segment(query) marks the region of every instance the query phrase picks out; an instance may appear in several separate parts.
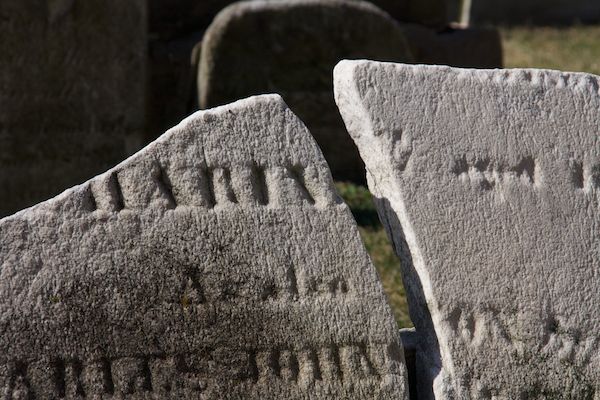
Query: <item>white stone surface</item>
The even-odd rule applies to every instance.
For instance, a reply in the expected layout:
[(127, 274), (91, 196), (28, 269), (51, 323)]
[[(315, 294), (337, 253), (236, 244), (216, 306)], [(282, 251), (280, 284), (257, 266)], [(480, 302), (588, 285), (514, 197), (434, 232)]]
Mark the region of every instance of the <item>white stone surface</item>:
[(255, 97), (193, 115), (135, 155), (109, 171), (46, 202), (0, 220), (0, 393), (9, 398), (230, 399), (406, 399), (406, 375), (396, 325), (375, 270), (362, 244), (348, 207), (337, 197), (326, 162), (307, 129), (277, 95)]
[(336, 99), (346, 124), (365, 161), (370, 189), (377, 198), (378, 210), (400, 256), (413, 320), (421, 338), (418, 360), (420, 396), (447, 399), (597, 399), (600, 395), (600, 273), (599, 213), (600, 201), (600, 101), (598, 76), (538, 70), (466, 70), (435, 66), (414, 66), (363, 61), (344, 61), (334, 69)]

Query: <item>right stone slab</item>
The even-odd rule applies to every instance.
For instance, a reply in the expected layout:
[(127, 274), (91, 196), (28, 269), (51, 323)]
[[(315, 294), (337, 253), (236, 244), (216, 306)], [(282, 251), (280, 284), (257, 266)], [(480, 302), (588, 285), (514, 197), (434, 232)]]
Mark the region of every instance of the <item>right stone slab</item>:
[(334, 71), (336, 100), (348, 129), (366, 163), (369, 186), (378, 203), (378, 211), (400, 257), (413, 321), (420, 336), (417, 353), (418, 390), (421, 398), (463, 399), (532, 399), (545, 398), (596, 399), (600, 397), (600, 234), (600, 107), (599, 78), (593, 75), (539, 70), (469, 70), (435, 66), (415, 66), (364, 61), (342, 61)]

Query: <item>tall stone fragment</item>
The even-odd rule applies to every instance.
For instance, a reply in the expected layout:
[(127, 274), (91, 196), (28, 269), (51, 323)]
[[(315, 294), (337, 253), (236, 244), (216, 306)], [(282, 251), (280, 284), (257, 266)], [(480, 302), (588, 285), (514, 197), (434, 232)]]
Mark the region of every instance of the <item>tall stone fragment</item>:
[(280, 1), (258, 0), (237, 3), (223, 10), (208, 29), (203, 39), (198, 82), (200, 108), (208, 108), (255, 94), (278, 92), (307, 125), (321, 148), (336, 179), (364, 180), (364, 166), (352, 141), (347, 135), (333, 99), (332, 69), (341, 58), (371, 58), (390, 61), (412, 61), (401, 27), (386, 14), (371, 4), (359, 1), (331, 0), (302, 0)]
[(250, 98), (227, 106), (196, 113), (115, 168), (48, 201), (0, 221), (0, 391), (12, 398), (61, 398), (186, 399), (406, 399), (406, 375), (397, 329), (376, 273), (365, 250), (347, 206), (337, 196), (325, 161), (303, 123), (287, 108), (278, 95)]
[(593, 75), (537, 70), (466, 70), (443, 67), (343, 61), (335, 69), (336, 101), (367, 166), (369, 185), (378, 202), (378, 210), (400, 256), (413, 320), (421, 339), (417, 356), (420, 395), (424, 398), (459, 399), (546, 399), (550, 398), (593, 399), (600, 394), (600, 309), (597, 298), (600, 282), (597, 267), (599, 261), (600, 191), (600, 145), (599, 141), (600, 111), (599, 78)]
[(144, 95), (145, 77), (146, 21), (145, 0), (87, 0), (83, 1), (63, 0), (1, 0), (0, 8), (0, 217), (9, 214), (55, 195), (67, 188), (105, 170), (125, 157), (128, 140), (143, 130), (145, 101)]

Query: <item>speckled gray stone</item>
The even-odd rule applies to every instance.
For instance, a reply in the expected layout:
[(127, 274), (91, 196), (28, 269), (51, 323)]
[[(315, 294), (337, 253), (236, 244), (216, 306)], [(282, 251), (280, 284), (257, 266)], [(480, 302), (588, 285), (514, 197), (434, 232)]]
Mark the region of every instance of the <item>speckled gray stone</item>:
[(412, 317), (420, 337), (417, 359), (421, 398), (462, 399), (596, 399), (600, 394), (600, 312), (599, 302), (600, 218), (600, 100), (598, 76), (539, 70), (467, 70), (442, 67), (344, 61), (335, 68), (335, 96), (347, 126), (367, 165), (369, 186), (377, 200), (379, 213), (400, 256)]
[(338, 198), (325, 160), (303, 123), (289, 110), (278, 95), (254, 97), (222, 107), (196, 113), (127, 160), (107, 172), (48, 201), (0, 221), (0, 393), (12, 399), (88, 398), (151, 399), (406, 399), (406, 373), (396, 325), (376, 273), (363, 246), (348, 207)]

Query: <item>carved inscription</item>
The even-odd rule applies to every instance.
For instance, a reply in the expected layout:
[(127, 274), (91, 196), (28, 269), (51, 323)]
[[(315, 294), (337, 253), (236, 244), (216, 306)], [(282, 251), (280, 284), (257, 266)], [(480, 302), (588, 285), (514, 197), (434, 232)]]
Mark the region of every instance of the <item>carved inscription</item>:
[(239, 266), (237, 276), (224, 279), (207, 279), (205, 274), (199, 271), (190, 270), (186, 272), (186, 277), (181, 298), (181, 303), (184, 308), (210, 303), (242, 301), (295, 301), (323, 296), (336, 297), (345, 295), (350, 292), (350, 285), (346, 277), (338, 276), (327, 278), (320, 276), (304, 276), (298, 277), (294, 268), (289, 266), (283, 280), (278, 281), (271, 277), (262, 277), (251, 272), (251, 269), (246, 266)]
[(517, 163), (513, 165), (508, 165), (494, 161), (490, 158), (486, 157), (472, 159), (462, 156), (454, 160), (451, 167), (451, 172), (464, 182), (473, 184), (483, 190), (492, 190), (498, 185), (510, 180), (516, 181), (526, 185), (532, 185), (536, 184), (538, 173), (535, 160), (531, 157), (524, 157)]
[[(514, 165), (506, 165), (492, 160), (488, 157), (470, 159), (465, 156), (460, 156), (451, 163), (450, 172), (464, 182), (473, 184), (483, 190), (492, 190), (504, 182), (510, 180), (517, 181), (525, 185), (536, 185), (539, 180), (540, 170), (533, 157), (524, 157)], [(600, 162), (590, 162), (573, 159), (568, 162), (569, 179), (572, 186), (587, 193), (592, 193), (600, 190)]]
[(453, 309), (446, 319), (455, 335), (467, 346), (479, 351), (485, 343), (492, 341), (503, 343), (504, 349), (511, 349), (519, 358), (538, 356), (547, 358), (556, 357), (566, 365), (573, 365), (577, 368), (582, 369), (591, 364), (596, 365), (600, 360), (600, 340), (594, 335), (590, 335), (582, 331), (579, 327), (569, 326), (566, 318), (551, 314), (547, 315), (543, 321), (544, 327), (540, 336), (533, 336), (527, 337), (514, 331), (519, 324), (516, 315), (506, 315), (491, 307), (486, 308), (475, 311), (470, 311), (464, 306)]
[[(192, 187), (180, 187), (174, 183), (165, 169), (156, 162), (151, 165), (140, 167), (147, 169), (148, 177), (151, 182), (150, 189), (131, 187), (127, 185), (131, 179), (121, 176), (120, 172), (115, 172), (100, 182), (93, 182), (89, 188), (85, 209), (92, 211), (120, 212), (124, 210), (134, 210), (154, 204), (167, 209), (173, 209), (179, 206), (196, 207), (211, 209), (230, 206), (285, 206), (306, 204), (315, 206), (330, 205), (336, 201), (336, 194), (326, 185), (322, 185), (313, 167), (293, 166), (263, 168), (257, 165), (237, 168), (216, 167), (200, 169), (192, 179), (185, 180), (185, 185), (190, 186), (190, 182), (194, 182)], [(139, 179), (139, 171), (135, 171), (135, 179)], [(152, 190), (151, 194), (142, 192)]]
[(501, 316), (499, 312), (492, 307), (480, 310), (476, 312), (470, 311), (465, 307), (457, 307), (452, 310), (448, 316), (447, 321), (455, 335), (462, 340), (465, 345), (478, 349), (489, 340), (493, 340), (497, 342), (503, 342), (506, 347), (516, 345), (516, 340), (514, 339), (509, 326)]
[(102, 398), (106, 395), (117, 398), (129, 395), (151, 393), (160, 396), (206, 392), (215, 382), (215, 377), (232, 385), (241, 384), (264, 384), (275, 380), (291, 385), (306, 386), (318, 381), (351, 385), (358, 384), (363, 379), (381, 379), (386, 376), (400, 374), (401, 358), (396, 344), (384, 345), (368, 345), (364, 343), (333, 345), (320, 348), (290, 349), (283, 348), (259, 349), (206, 348), (191, 354), (132, 356), (111, 359), (107, 358), (86, 361), (71, 359), (57, 359), (49, 361), (36, 361), (28, 363), (13, 361), (0, 366), (0, 389), (4, 399), (48, 399)]
[[(573, 371), (578, 372), (600, 363), (600, 341), (594, 333), (583, 332), (580, 327), (569, 325), (566, 318), (550, 313), (541, 321), (543, 329), (530, 336), (519, 332), (517, 327), (521, 324), (516, 313), (510, 314), (503, 313), (493, 307), (486, 307), (468, 311), (468, 307), (462, 305), (451, 310), (446, 319), (453, 333), (460, 343), (473, 354), (477, 355), (484, 351), (487, 343), (500, 343), (500, 347), (504, 349), (518, 359), (514, 361), (519, 364), (523, 359), (530, 363), (532, 359), (539, 358), (540, 362), (553, 358), (558, 359), (563, 369), (569, 368)], [(471, 392), (476, 394), (476, 398), (493, 398), (492, 393), (510, 393), (509, 388), (488, 388), (479, 379), (475, 378), (470, 381)], [(540, 389), (532, 382), (531, 388), (525, 388), (521, 389), (523, 395), (517, 398), (534, 398), (539, 394), (535, 391)], [(585, 395), (573, 395), (573, 398), (593, 398), (594, 387), (584, 386)], [(557, 392), (555, 397), (559, 398), (565, 393)], [(506, 398), (513, 398), (514, 394), (510, 395)]]
[(575, 188), (584, 190), (584, 191), (589, 193), (600, 190), (600, 163), (585, 163), (578, 160), (571, 160), (569, 164), (571, 175), (571, 182)]

